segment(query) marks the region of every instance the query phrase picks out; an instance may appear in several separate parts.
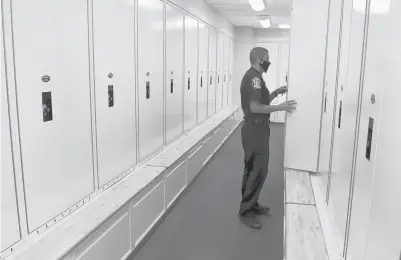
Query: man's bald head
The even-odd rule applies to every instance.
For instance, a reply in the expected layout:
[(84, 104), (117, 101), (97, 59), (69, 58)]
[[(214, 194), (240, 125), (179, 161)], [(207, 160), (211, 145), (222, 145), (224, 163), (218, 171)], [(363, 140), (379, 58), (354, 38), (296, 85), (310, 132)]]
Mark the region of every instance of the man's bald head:
[(252, 65), (255, 65), (260, 63), (260, 61), (267, 60), (268, 60), (269, 56), (268, 55), (268, 51), (266, 48), (260, 47), (255, 47), (251, 50), (250, 55), (250, 61)]

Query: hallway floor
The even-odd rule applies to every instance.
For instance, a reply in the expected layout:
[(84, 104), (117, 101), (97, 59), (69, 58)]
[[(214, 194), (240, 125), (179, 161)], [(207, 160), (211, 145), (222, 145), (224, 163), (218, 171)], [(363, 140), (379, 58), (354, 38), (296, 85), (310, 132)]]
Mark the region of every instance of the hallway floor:
[(146, 242), (129, 260), (234, 260), (238, 259), (283, 260), (283, 231), (284, 197), (283, 141), (284, 135), (284, 125), (272, 123), (271, 127), (269, 175), (260, 196), (260, 203), (271, 208), (270, 216), (264, 216), (260, 218), (264, 226), (261, 230), (252, 230), (241, 224), (237, 216), (241, 197), (240, 190), (243, 171), (243, 152), (240, 138), (241, 126), (238, 127), (198, 177), (190, 188), (182, 196), (168, 215)]

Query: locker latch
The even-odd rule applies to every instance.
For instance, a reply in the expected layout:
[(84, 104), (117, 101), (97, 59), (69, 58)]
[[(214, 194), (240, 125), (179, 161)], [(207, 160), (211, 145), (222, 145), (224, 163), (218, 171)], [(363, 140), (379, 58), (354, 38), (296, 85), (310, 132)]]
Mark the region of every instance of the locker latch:
[(171, 79), (170, 88), (170, 93), (173, 93), (174, 89), (174, 84), (173, 79)]
[(108, 85), (108, 107), (113, 107), (114, 105), (114, 96), (113, 85)]
[(188, 77), (188, 91), (190, 88), (190, 77)]
[(42, 92), (42, 108), (43, 118), (43, 122), (51, 121), (53, 120), (52, 113), (52, 101), (51, 92)]
[(150, 82), (148, 81), (146, 81), (146, 99), (149, 99), (150, 97)]
[(201, 89), (203, 86), (203, 77), (201, 75), (200, 84)]

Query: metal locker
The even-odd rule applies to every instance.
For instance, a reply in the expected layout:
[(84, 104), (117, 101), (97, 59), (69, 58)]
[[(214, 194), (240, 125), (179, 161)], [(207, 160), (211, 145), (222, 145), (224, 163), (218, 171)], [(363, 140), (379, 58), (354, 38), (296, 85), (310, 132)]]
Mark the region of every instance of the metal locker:
[(216, 97), (216, 112), (220, 111), (222, 109), (223, 95), (223, 87), (224, 67), (224, 41), (223, 37), (224, 37), (221, 33), (217, 33), (217, 70)]
[(183, 88), (184, 56), (184, 14), (180, 11), (166, 4), (166, 77), (165, 82), (166, 104), (166, 142), (169, 143), (177, 138), (182, 134), (183, 128)]
[[(102, 186), (116, 177), (123, 173), (136, 164), (135, 86), (134, 33), (134, 5), (127, 6), (124, 0), (111, 1), (107, 0), (95, 0), (93, 4), (94, 55), (96, 112), (96, 119), (99, 185)], [(114, 19), (103, 19), (111, 15)]]
[(162, 1), (158, 0), (138, 0), (137, 17), (138, 24), (137, 25), (138, 35), (137, 39), (138, 47), (137, 51), (138, 63), (137, 86), (139, 118), (138, 122), (139, 138), (139, 156), (141, 161), (159, 150), (163, 147), (163, 140), (164, 130), (163, 128), (164, 114), (163, 61), (163, 44), (164, 40), (163, 37), (164, 31), (163, 27), (164, 11), (164, 5)]
[(229, 74), (229, 57), (230, 51), (229, 38), (225, 36), (223, 36), (223, 49), (224, 51), (223, 56), (224, 54), (223, 61), (223, 96), (222, 107), (226, 107), (228, 104), (228, 94)]
[[(400, 86), (399, 68), (401, 57), (399, 48), (401, 41), (400, 33), (395, 33), (390, 30), (382, 30), (401, 22), (400, 0), (384, 3), (380, 6), (375, 5), (371, 2), (367, 24), (367, 30), (355, 33), (352, 27), (352, 35), (356, 34), (361, 38), (365, 37), (365, 51), (359, 43), (359, 49), (355, 48), (355, 53), (361, 53), (365, 61), (362, 71), (363, 81), (351, 81), (351, 84), (361, 83), (360, 98), (359, 124), (357, 133), (358, 137), (357, 141), (352, 199), (351, 219), (349, 227), (348, 254), (348, 259), (379, 259), (395, 259), (399, 257), (401, 224), (399, 218), (401, 211), (399, 200), (401, 183), (395, 181), (400, 180), (399, 166), (400, 155), (399, 150), (400, 138), (398, 132), (400, 121), (396, 111), (400, 111), (390, 104), (397, 100), (391, 96), (400, 97)], [(352, 21), (359, 22), (360, 27), (364, 26), (365, 20), (364, 13), (357, 10), (352, 13)], [(369, 249), (366, 245), (367, 238), (372, 238), (373, 242), (381, 236), (381, 249)], [(344, 126), (346, 123), (346, 115), (349, 109), (344, 103)], [(357, 69), (352, 72), (357, 73), (361, 69)], [(369, 229), (369, 222), (373, 225)], [(397, 197), (392, 198), (390, 193)], [(388, 249), (383, 251), (383, 246)], [(380, 211), (387, 208), (387, 211)], [(390, 136), (385, 136), (386, 132)], [(383, 232), (386, 229), (388, 233)]]
[(323, 102), (320, 137), (318, 171), (323, 176), (321, 178), (323, 186), (322, 191), (326, 197), (329, 170), (329, 163), (331, 155), (331, 149), (332, 133), (334, 105), (337, 86), (338, 65), (341, 31), (340, 33), (341, 26), (340, 28), (342, 17), (342, 1), (331, 1), (328, 22), (328, 29), (325, 64), (326, 68), (325, 69), (323, 92)]
[(356, 124), (358, 116), (358, 102), (360, 87), (361, 66), (363, 55), (364, 33), (365, 16), (363, 13), (353, 12), (353, 5), (345, 0), (344, 5), (340, 59), (338, 81), (338, 88), (335, 103), (335, 112), (333, 120), (333, 133), (331, 163), (329, 171), (328, 208), (334, 231), (341, 251), (343, 251), (346, 237), (347, 223), (350, 194), (350, 188), (352, 176), (354, 145)]
[(193, 18), (185, 14), (185, 63), (184, 80), (185, 84), (184, 93), (184, 132), (188, 131), (196, 125), (197, 109), (197, 74), (198, 64), (197, 60), (198, 54), (198, 22)]
[(93, 168), (90, 87), (89, 73), (88, 18), (87, 2), (79, 0), (62, 1), (42, 0), (35, 1), (23, 0), (12, 1), (12, 10), (16, 75), (21, 148), (25, 193), (29, 231), (31, 232), (89, 195), (94, 191), (94, 175)]
[(216, 110), (216, 96), (217, 74), (217, 33), (214, 29), (210, 28), (209, 29), (209, 40), (208, 63), (208, 98), (208, 117), (210, 117), (215, 114)]
[(207, 118), (208, 86), (208, 59), (209, 33), (209, 29), (204, 23), (199, 23), (199, 57), (198, 80), (198, 123), (202, 122)]
[[(1, 224), (1, 243), (0, 247), (2, 252), (20, 240), (21, 237), (20, 232), (19, 219), (17, 201), (15, 180), (14, 173), (14, 164), (13, 159), (10, 126), (9, 110), (7, 96), (8, 98), (7, 78), (4, 58), (5, 54), (4, 50), (2, 47), (1, 64)], [(3, 42), (3, 31), (2, 29), (1, 38), (1, 42)]]

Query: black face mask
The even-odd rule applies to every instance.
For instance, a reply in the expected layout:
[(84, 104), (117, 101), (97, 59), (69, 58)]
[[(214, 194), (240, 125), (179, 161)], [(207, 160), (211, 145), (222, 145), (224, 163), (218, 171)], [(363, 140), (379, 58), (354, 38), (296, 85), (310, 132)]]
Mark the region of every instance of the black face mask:
[(264, 62), (260, 64), (261, 67), (264, 71), (266, 73), (271, 63), (268, 61), (262, 61)]

